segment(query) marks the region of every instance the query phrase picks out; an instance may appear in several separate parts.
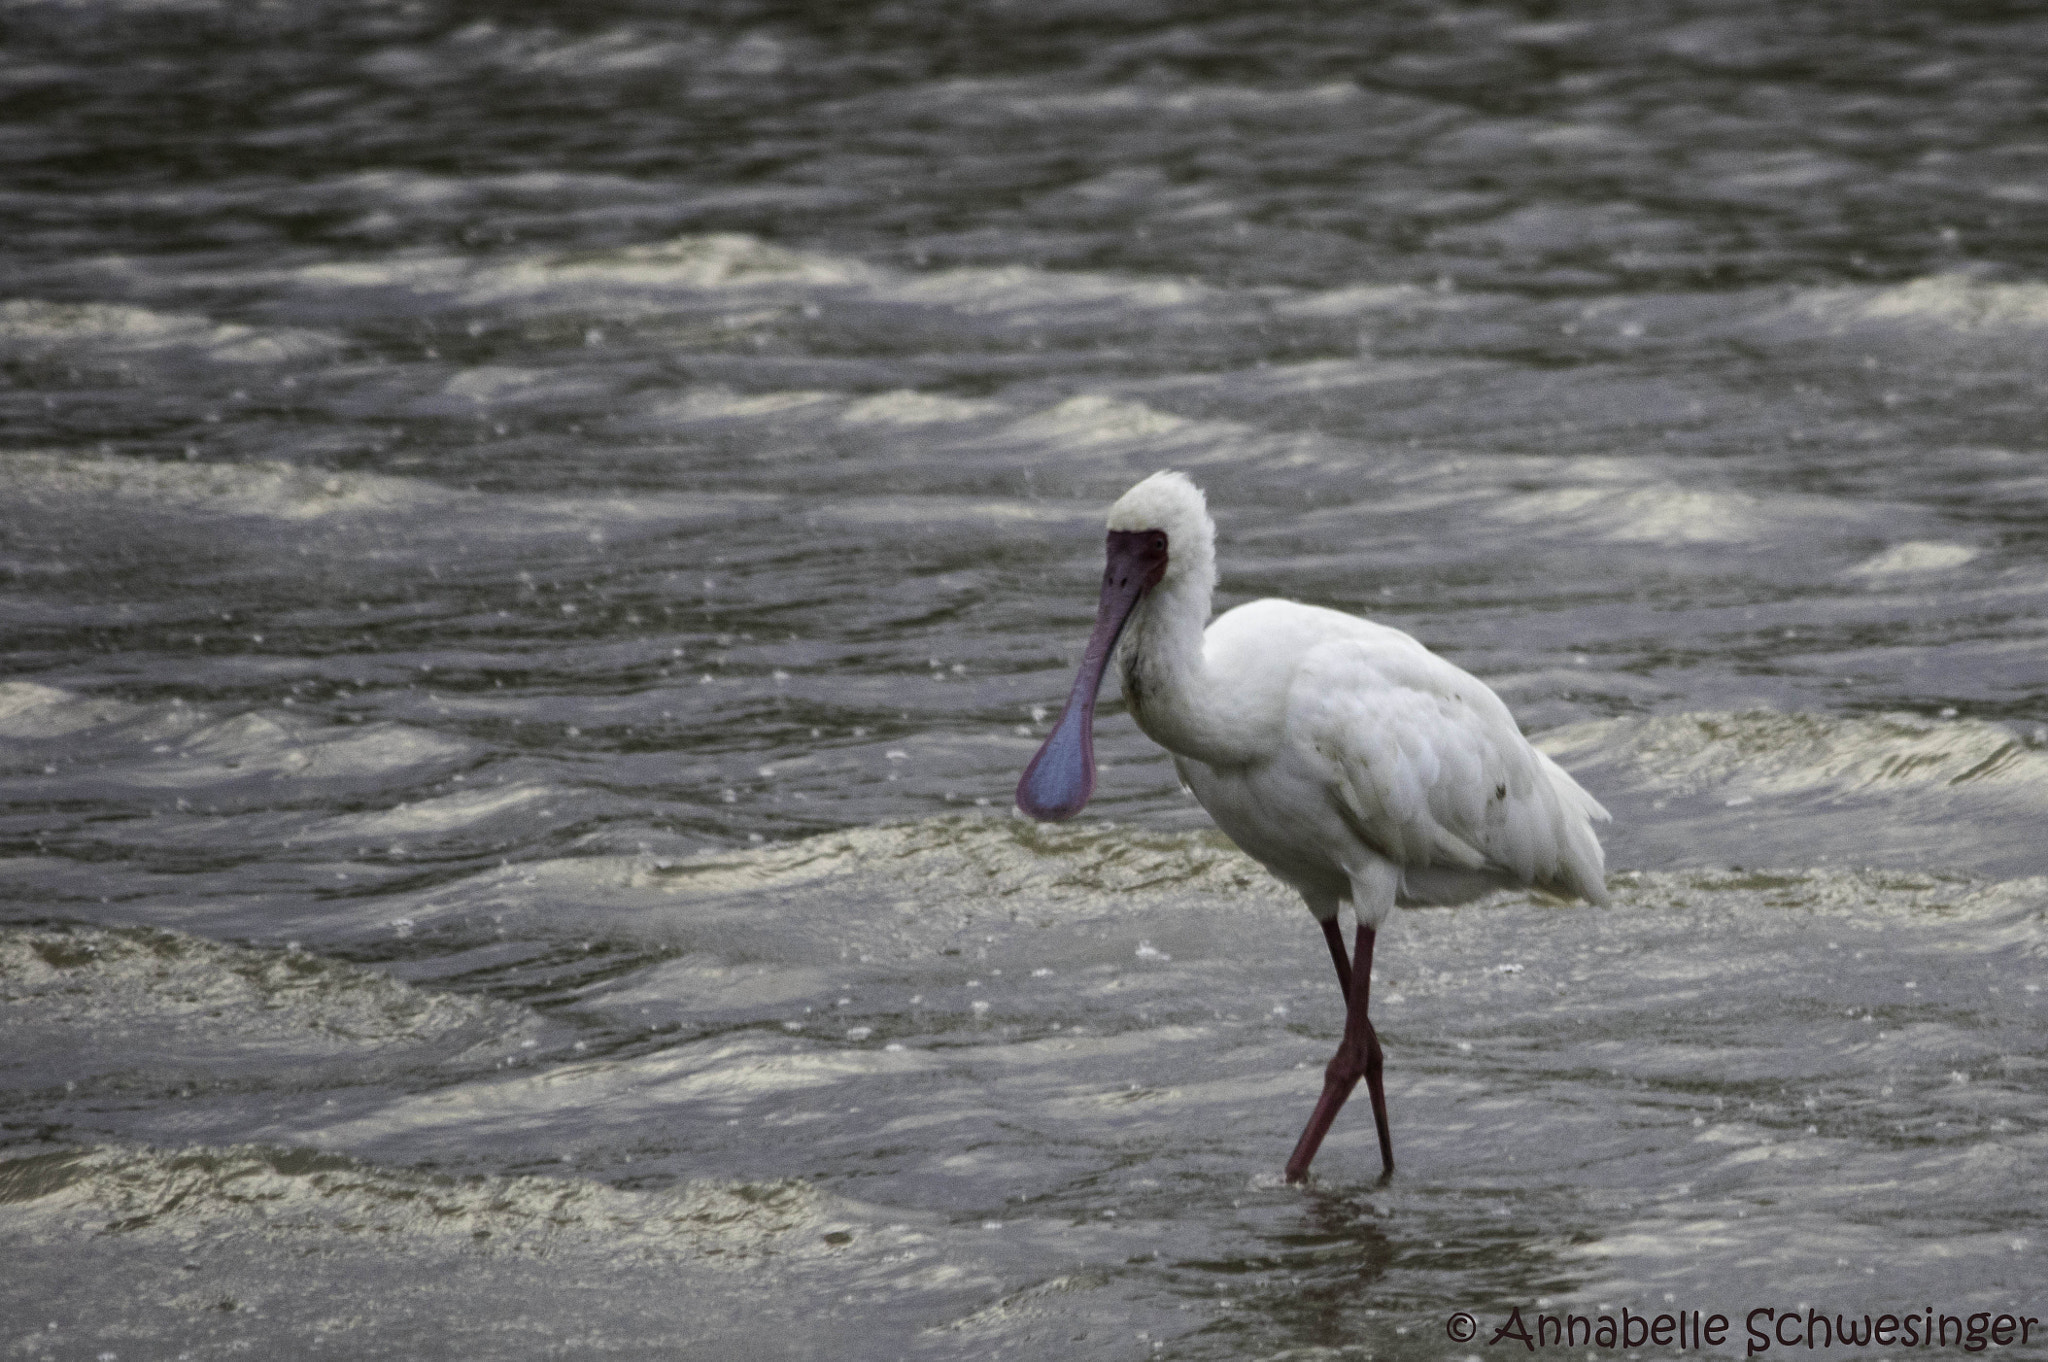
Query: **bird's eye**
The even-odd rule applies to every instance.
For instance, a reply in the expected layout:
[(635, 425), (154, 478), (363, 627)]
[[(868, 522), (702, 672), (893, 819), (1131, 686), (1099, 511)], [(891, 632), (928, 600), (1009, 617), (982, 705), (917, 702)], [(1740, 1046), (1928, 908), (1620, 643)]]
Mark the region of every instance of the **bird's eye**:
[(1163, 534), (1155, 533), (1151, 538), (1151, 548), (1156, 552), (1165, 552), (1167, 545), (1167, 537)]

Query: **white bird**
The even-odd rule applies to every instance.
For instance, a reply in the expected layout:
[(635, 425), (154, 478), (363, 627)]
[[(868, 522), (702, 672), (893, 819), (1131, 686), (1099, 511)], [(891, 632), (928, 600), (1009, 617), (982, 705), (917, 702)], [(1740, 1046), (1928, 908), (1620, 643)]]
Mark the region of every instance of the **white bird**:
[[(1301, 1181), (1334, 1118), (1361, 1078), (1367, 1083), (1386, 1177), (1394, 1167), (1382, 1079), (1383, 1054), (1367, 1013), (1374, 935), (1397, 904), (1456, 904), (1503, 887), (1534, 886), (1561, 897), (1606, 903), (1603, 852), (1592, 825), (1610, 816), (1572, 777), (1526, 741), (1506, 705), (1486, 685), (1399, 630), (1324, 608), (1269, 598), (1240, 606), (1209, 623), (1215, 582), (1214, 526), (1201, 491), (1179, 472), (1163, 471), (1140, 482), (1115, 503), (1108, 515), (1107, 562), (1094, 630), (1062, 715), (1019, 781), (1016, 803), (1034, 819), (1061, 820), (1078, 814), (1093, 790), (1092, 721), (1097, 688), (1114, 654), (1129, 711), (1142, 730), (1170, 752), (1182, 780), (1233, 842), (1302, 896), (1325, 936), (1348, 1005), (1344, 1038), (1326, 1070), (1322, 1096), (1285, 1169), (1289, 1182)], [(1336, 918), (1346, 902), (1357, 919), (1355, 958), (1348, 959)]]

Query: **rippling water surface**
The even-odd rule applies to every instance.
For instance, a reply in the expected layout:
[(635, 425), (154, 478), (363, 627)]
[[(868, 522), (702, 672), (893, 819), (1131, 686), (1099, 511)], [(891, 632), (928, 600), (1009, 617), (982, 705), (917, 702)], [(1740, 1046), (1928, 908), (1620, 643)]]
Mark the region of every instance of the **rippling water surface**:
[[(22, 0), (0, 18), (0, 1244), (0, 1356), (464, 1356), (1450, 1358), (1449, 1312), (1721, 1310), (1754, 1309), (2047, 1313), (2038, 1194), (2048, 1153), (2042, 825), (2048, 810), (2048, 473), (2041, 431), (2048, 332), (2048, 25), (2028, 6), (1805, 5), (527, 4)], [(1216, 833), (1113, 703), (1099, 725), (1100, 797), (1077, 825), (1027, 825), (1008, 806), (1089, 627), (1106, 502), (1167, 465), (1201, 480), (1217, 513), (1225, 605), (1273, 593), (1373, 615), (1477, 672), (1613, 812), (1610, 909), (1514, 896), (1400, 915), (1383, 936), (1376, 992), (1401, 1173), (1379, 1187), (1369, 1120), (1347, 1114), (1302, 1191), (1277, 1179), (1342, 1021), (1311, 919)]]

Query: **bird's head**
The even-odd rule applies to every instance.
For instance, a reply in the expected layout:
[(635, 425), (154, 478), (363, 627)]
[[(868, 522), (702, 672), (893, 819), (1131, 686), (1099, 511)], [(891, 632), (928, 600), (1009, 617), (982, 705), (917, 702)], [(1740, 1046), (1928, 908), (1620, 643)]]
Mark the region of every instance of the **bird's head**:
[(1114, 504), (1109, 512), (1105, 568), (1095, 625), (1069, 698), (1053, 730), (1024, 772), (1017, 790), (1017, 805), (1036, 820), (1057, 821), (1075, 816), (1085, 805), (1093, 790), (1092, 716), (1101, 677), (1130, 618), (1153, 589), (1194, 580), (1205, 593), (1214, 583), (1214, 529), (1201, 491), (1181, 472), (1161, 471), (1135, 485)]
[[(1185, 474), (1172, 470), (1157, 472), (1132, 487), (1112, 505), (1107, 518), (1109, 565), (1113, 571), (1119, 560), (1119, 536), (1139, 536), (1147, 553), (1155, 542), (1164, 558), (1152, 585), (1198, 579), (1205, 588), (1215, 585), (1214, 525), (1206, 509), (1205, 495)], [(1125, 538), (1121, 553), (1128, 555), (1141, 549), (1139, 540)]]

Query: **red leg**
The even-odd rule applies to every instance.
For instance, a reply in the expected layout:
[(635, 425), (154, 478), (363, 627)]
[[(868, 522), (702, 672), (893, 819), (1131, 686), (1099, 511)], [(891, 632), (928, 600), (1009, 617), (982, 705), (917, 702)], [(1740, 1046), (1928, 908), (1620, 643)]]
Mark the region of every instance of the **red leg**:
[(1335, 916), (1328, 920), (1322, 921), (1320, 925), (1336, 969), (1341, 991), (1348, 1003), (1351, 990), (1351, 967)]
[[(1356, 950), (1348, 972), (1353, 986), (1347, 990), (1347, 1015), (1344, 1037), (1326, 1069), (1324, 1091), (1285, 1169), (1289, 1183), (1303, 1180), (1316, 1153), (1338, 1113), (1362, 1077), (1367, 1084), (1383, 1161), (1383, 1177), (1391, 1176), (1394, 1166), (1383, 1084), (1383, 1052), (1367, 1015), (1371, 965), (1376, 932), (1362, 924), (1358, 929)], [(1342, 949), (1333, 926), (1325, 931), (1337, 951)]]

